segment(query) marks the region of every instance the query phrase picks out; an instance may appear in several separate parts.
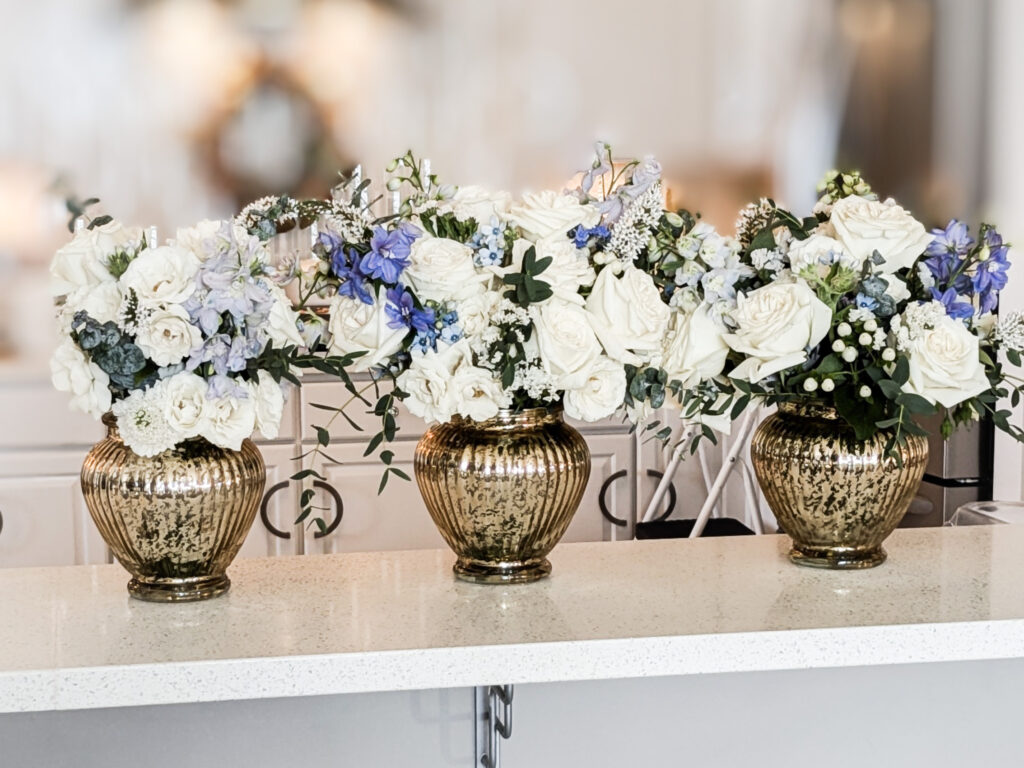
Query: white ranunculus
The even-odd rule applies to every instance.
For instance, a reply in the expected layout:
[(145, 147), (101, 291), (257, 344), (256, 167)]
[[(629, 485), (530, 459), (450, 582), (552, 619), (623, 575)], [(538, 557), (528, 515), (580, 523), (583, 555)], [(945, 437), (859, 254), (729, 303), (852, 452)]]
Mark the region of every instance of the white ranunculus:
[(397, 378), (397, 386), (408, 395), (403, 402), (408, 410), (414, 415), (430, 422), (448, 422), (456, 411), (456, 397), (452, 385), (454, 374), (469, 352), (463, 341), (441, 350), (413, 356), (410, 367)]
[(298, 329), (299, 323), (299, 318), (296, 312), (292, 309), (290, 301), (284, 291), (279, 286), (271, 285), (271, 291), (274, 301), (271, 307), (266, 328), (268, 337), (278, 349), (288, 345), (303, 347), (306, 343)]
[(249, 382), (249, 388), (255, 408), (255, 428), (265, 439), (272, 440), (277, 438), (283, 414), (285, 397), (281, 386), (266, 370), (260, 370), (256, 381)]
[(487, 291), (477, 294), (457, 304), (458, 323), (462, 330), (465, 337), (472, 338), (480, 335), (490, 324), (491, 320), (502, 300), (502, 294), (497, 291)]
[(181, 303), (195, 291), (195, 279), (200, 263), (194, 253), (182, 247), (166, 245), (145, 249), (131, 262), (120, 280), (123, 291), (133, 290), (142, 304), (167, 303)]
[(580, 288), (594, 285), (596, 277), (595, 271), (589, 260), (587, 251), (576, 248), (573, 242), (563, 236), (555, 235), (534, 243), (521, 237), (513, 242), (511, 265), (498, 271), (502, 274), (521, 272), (524, 255), (530, 247), (534, 247), (537, 260), (549, 257), (553, 260), (537, 277), (551, 286), (554, 297), (580, 304), (584, 303), (583, 297), (579, 295)]
[(626, 390), (626, 377), (623, 365), (603, 356), (599, 356), (586, 373), (582, 385), (566, 391), (564, 399), (565, 412), (569, 417), (588, 422), (593, 422), (610, 417), (623, 403)]
[(651, 276), (631, 264), (627, 264), (618, 275), (611, 265), (601, 271), (585, 304), (595, 332), (609, 357), (619, 362), (639, 365), (650, 360), (653, 355), (660, 351), (672, 312), (662, 300), (661, 295)]
[(502, 388), (500, 382), (495, 379), (493, 372), (472, 365), (464, 361), (456, 370), (450, 382), (449, 386), (453, 400), (454, 412), (480, 423), (496, 416), (499, 410), (509, 405), (510, 397)]
[(134, 249), (141, 240), (141, 230), (137, 228), (126, 228), (118, 221), (111, 221), (104, 225), (90, 229), (79, 230), (71, 241), (57, 251), (50, 266), (51, 284), (51, 294), (55, 296), (67, 295), (76, 291), (116, 280), (107, 268), (109, 257), (118, 250)]
[(661, 362), (661, 366), (668, 374), (669, 381), (679, 380), (686, 389), (693, 388), (701, 382), (711, 379), (722, 373), (730, 349), (723, 339), (724, 329), (710, 314), (707, 305), (701, 305), (691, 313), (675, 313), (669, 333), (665, 336)]
[(255, 428), (256, 414), (256, 406), (253, 397), (240, 397), (229, 395), (210, 399), (208, 409), (209, 417), (200, 435), (215, 445), (235, 451), (240, 450), (242, 442), (252, 434)]
[(876, 249), (885, 261), (876, 268), (876, 272), (889, 273), (911, 267), (922, 254), (933, 238), (917, 220), (891, 199), (884, 202), (869, 200), (855, 195), (841, 199), (833, 204), (830, 220), (836, 239), (843, 244), (846, 251), (861, 262), (870, 258)]
[(149, 457), (155, 456), (176, 446), (182, 439), (181, 434), (167, 421), (165, 413), (166, 388), (164, 381), (160, 381), (146, 389), (133, 390), (128, 397), (113, 404), (111, 410), (117, 421), (119, 433), (125, 445), (138, 455)]
[(431, 300), (439, 302), (464, 300), (485, 290), (485, 286), (491, 279), (490, 273), (477, 270), (473, 262), (473, 250), (464, 244), (444, 238), (420, 237), (411, 246), (409, 265), (403, 273), (403, 280), (407, 281), (421, 301)]
[(505, 217), (511, 204), (511, 196), (508, 192), (502, 191), (493, 192), (483, 187), (472, 185), (463, 187), (459, 187), (453, 197), (439, 206), (441, 212), (452, 211), (461, 222), (473, 218), (480, 227), (489, 225), (492, 218), (496, 217), (500, 220)]
[(208, 386), (206, 380), (194, 373), (183, 371), (164, 380), (164, 416), (168, 424), (185, 439), (198, 436), (207, 428), (210, 412), (210, 402), (207, 397)]
[(57, 347), (50, 361), (50, 366), (53, 384), (56, 389), (71, 394), (70, 407), (98, 418), (111, 408), (111, 394), (109, 388), (109, 377), (99, 366), (89, 360), (78, 346), (70, 339), (66, 338)]
[(905, 391), (922, 396), (931, 402), (950, 408), (991, 388), (979, 355), (979, 339), (957, 320), (944, 315), (931, 329), (924, 329), (910, 342), (906, 352), (909, 364), (910, 376), (904, 387)]
[(576, 304), (557, 299), (540, 305), (531, 305), (529, 311), (535, 327), (535, 338), (542, 366), (554, 379), (558, 389), (573, 389), (582, 386), (593, 363), (601, 353), (601, 347), (590, 323), (587, 312)]
[(196, 347), (202, 343), (202, 335), (200, 329), (191, 322), (188, 314), (183, 307), (177, 304), (170, 304), (153, 310), (139, 326), (136, 332), (135, 343), (157, 366), (169, 366), (180, 362)]
[(724, 336), (725, 342), (734, 350), (748, 357), (729, 374), (734, 378), (756, 382), (770, 375), (803, 363), (807, 358), (807, 350), (820, 342), (828, 333), (832, 315), (831, 311), (803, 281), (775, 282), (738, 296), (738, 305), (732, 317), (738, 326), (735, 332)]
[(352, 371), (365, 371), (383, 363), (392, 355), (399, 350), (409, 330), (403, 326), (397, 329), (388, 327), (388, 318), (385, 309), (387, 291), (381, 286), (374, 304), (365, 304), (361, 300), (343, 296), (335, 296), (330, 307), (328, 330), (330, 334), (330, 354), (340, 355), (361, 351), (367, 353), (354, 361)]
[(824, 234), (816, 233), (801, 241), (794, 241), (788, 253), (792, 271), (798, 275), (808, 269), (822, 277), (826, 275), (833, 263), (838, 263), (843, 267), (852, 270), (859, 270), (861, 261), (847, 253), (842, 244), (837, 240)]
[(64, 306), (64, 311), (69, 317), (80, 311), (86, 312), (91, 318), (100, 323), (111, 322), (117, 322), (120, 308), (124, 298), (116, 281), (111, 280), (89, 287), (79, 289), (67, 296)]
[(524, 195), (521, 202), (510, 207), (510, 220), (521, 229), (526, 238), (536, 241), (555, 235), (562, 236), (577, 226), (593, 227), (600, 221), (600, 212), (595, 206), (588, 204), (581, 204), (576, 197), (548, 190)]

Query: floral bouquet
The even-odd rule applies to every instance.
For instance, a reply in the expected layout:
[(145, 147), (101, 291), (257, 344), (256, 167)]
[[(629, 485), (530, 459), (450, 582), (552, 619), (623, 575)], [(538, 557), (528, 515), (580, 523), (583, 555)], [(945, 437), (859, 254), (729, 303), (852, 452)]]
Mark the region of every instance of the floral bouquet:
[(190, 229), (181, 229), (165, 244), (103, 216), (77, 231), (72, 241), (57, 252), (51, 266), (52, 291), (58, 300), (62, 339), (50, 363), (55, 387), (72, 394), (71, 406), (97, 417), (109, 411), (116, 417), (122, 440), (139, 456), (153, 456), (198, 436), (217, 446), (235, 451), (255, 429), (268, 438), (276, 437), (282, 414), (285, 382), (298, 383), (297, 368), (314, 367), (342, 374), (349, 360), (321, 359), (300, 351), (313, 344), (268, 264), (267, 252), (260, 240), (228, 221), (205, 221)]
[(948, 438), (954, 427), (985, 416), (1019, 440), (1024, 434), (996, 404), (1005, 396), (1017, 403), (1020, 389), (1002, 369), (1000, 351), (1017, 366), (1024, 343), (1024, 321), (1018, 313), (996, 321), (997, 294), (1007, 283), (1008, 246), (992, 226), (982, 225), (975, 239), (959, 220), (931, 233), (893, 200), (880, 201), (859, 174), (831, 172), (822, 185), (823, 194), (810, 217), (800, 219), (765, 198), (743, 210), (737, 225), (738, 240), (725, 251), (693, 233), (660, 265), (674, 304), (684, 310), (677, 323), (690, 329), (680, 347), (685, 381), (668, 375), (685, 417), (735, 419), (754, 399), (768, 404), (812, 399), (831, 405), (862, 441), (882, 430), (893, 430), (887, 450), (892, 451), (910, 435), (926, 435), (914, 418), (942, 412), (942, 434)]

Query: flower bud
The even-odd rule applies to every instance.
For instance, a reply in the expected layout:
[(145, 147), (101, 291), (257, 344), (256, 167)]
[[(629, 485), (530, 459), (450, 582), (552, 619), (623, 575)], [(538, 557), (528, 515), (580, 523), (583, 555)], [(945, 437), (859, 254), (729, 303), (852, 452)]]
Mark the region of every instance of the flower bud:
[(866, 398), (870, 397), (872, 393), (870, 387), (866, 385), (860, 387), (858, 394), (861, 398)]
[(842, 351), (842, 358), (845, 362), (850, 363), (854, 362), (858, 356), (858, 352), (856, 348), (852, 347), (848, 347)]
[(888, 348), (883, 349), (881, 355), (882, 359), (887, 362), (893, 362), (896, 357), (896, 350), (890, 347), (886, 347)]
[(850, 324), (846, 322), (841, 322), (837, 327), (836, 332), (840, 337), (844, 337), (848, 336), (852, 334), (852, 328)]
[(803, 383), (803, 390), (809, 393), (815, 392), (818, 388), (818, 383), (816, 379), (812, 378), (806, 378)]
[(834, 380), (830, 379), (826, 379), (821, 382), (821, 390), (825, 392), (832, 392), (835, 388), (835, 384)]
[(868, 319), (864, 324), (864, 330), (870, 333), (874, 333), (878, 328), (877, 322), (873, 319)]
[(398, 178), (389, 179), (386, 186), (389, 191), (396, 191), (400, 189), (402, 181)]
[(862, 346), (867, 346), (871, 345), (873, 341), (873, 336), (869, 333), (865, 332), (860, 334), (858, 338), (858, 343)]
[(832, 346), (832, 350), (837, 353), (843, 352), (846, 348), (846, 344), (840, 339), (838, 339), (833, 342)]

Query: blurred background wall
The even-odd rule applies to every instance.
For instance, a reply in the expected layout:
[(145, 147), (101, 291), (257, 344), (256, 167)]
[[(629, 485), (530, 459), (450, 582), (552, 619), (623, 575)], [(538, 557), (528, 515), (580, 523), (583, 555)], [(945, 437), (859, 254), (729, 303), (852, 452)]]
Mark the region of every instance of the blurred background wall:
[(664, 165), (674, 204), (698, 208), (716, 225), (730, 231), (738, 205), (763, 193), (804, 211), (813, 203), (817, 179), (835, 164), (861, 168), (881, 193), (896, 195), (930, 226), (950, 216), (993, 215), (1017, 241), (1024, 153), (1018, 140), (1024, 58), (1016, 49), (1024, 11), (1015, 0), (517, 0), (35, 0), (0, 0), (0, 341), (8, 359), (46, 358), (48, 304), (43, 273), (52, 251), (68, 237), (61, 199), (69, 193), (100, 196), (105, 211), (128, 221), (172, 228), (197, 219), (231, 214), (254, 197), (274, 190), (324, 194), (339, 171), (360, 162), (368, 175), (379, 176), (390, 158), (413, 146), (443, 178), (512, 189), (562, 185), (589, 160), (593, 139), (608, 139), (620, 156), (655, 153)]

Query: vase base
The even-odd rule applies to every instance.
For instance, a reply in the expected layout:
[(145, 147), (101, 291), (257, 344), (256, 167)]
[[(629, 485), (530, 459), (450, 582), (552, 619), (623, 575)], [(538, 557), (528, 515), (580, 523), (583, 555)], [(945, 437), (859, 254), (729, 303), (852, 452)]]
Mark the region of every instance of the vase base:
[(794, 545), (789, 553), (789, 559), (795, 564), (806, 567), (839, 570), (851, 570), (872, 568), (881, 565), (888, 557), (882, 546), (872, 550), (858, 551), (800, 548)]
[(485, 584), (514, 584), (535, 582), (548, 576), (551, 571), (551, 563), (546, 559), (529, 563), (507, 563), (499, 565), (487, 565), (474, 561), (465, 561), (461, 559), (452, 567), (457, 579), (467, 582)]
[(189, 602), (205, 600), (219, 596), (227, 592), (230, 586), (230, 579), (225, 575), (184, 579), (146, 579), (132, 578), (128, 584), (128, 592), (133, 598), (149, 602)]

